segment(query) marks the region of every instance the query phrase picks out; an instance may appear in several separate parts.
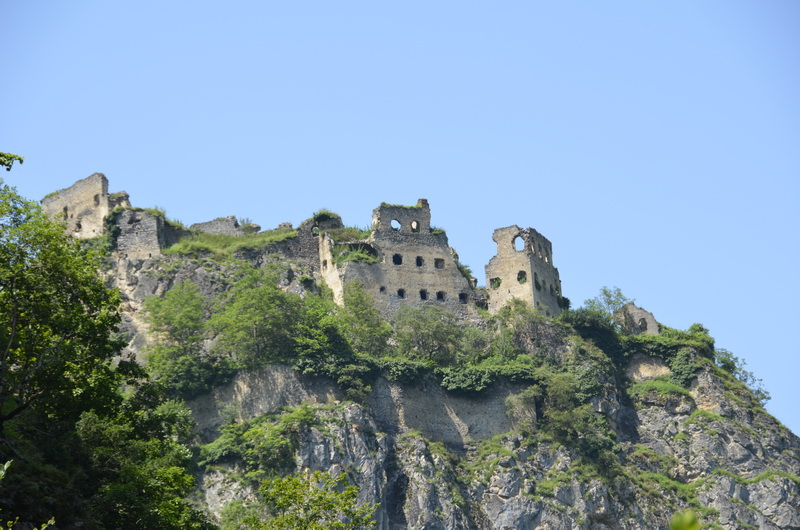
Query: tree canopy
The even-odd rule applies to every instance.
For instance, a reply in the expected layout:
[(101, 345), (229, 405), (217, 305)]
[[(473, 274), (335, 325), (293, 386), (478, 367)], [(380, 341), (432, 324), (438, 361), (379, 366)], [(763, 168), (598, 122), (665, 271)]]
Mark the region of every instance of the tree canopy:
[(10, 171), (12, 166), (15, 161), (18, 161), (21, 165), (25, 159), (23, 157), (9, 153), (4, 153), (0, 152), (0, 167), (5, 167), (6, 171)]
[(109, 363), (110, 357), (120, 349), (122, 343), (114, 338), (119, 319), (119, 295), (107, 289), (97, 272), (97, 262), (80, 248), (78, 243), (63, 236), (63, 227), (50, 220), (37, 204), (20, 197), (13, 188), (0, 181), (0, 425), (35, 404), (46, 411), (61, 414), (79, 414), (84, 407), (79, 404), (108, 402), (109, 396), (115, 395), (117, 381)]

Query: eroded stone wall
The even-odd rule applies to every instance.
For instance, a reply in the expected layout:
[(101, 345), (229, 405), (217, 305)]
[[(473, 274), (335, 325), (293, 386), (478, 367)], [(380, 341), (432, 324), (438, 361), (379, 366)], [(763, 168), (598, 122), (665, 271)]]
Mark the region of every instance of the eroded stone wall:
[(235, 216), (229, 216), (224, 218), (220, 218), (206, 222), (192, 224), (190, 227), (191, 230), (195, 230), (206, 233), (238, 236), (244, 234), (244, 232), (240, 226)]
[[(404, 305), (418, 306), (433, 304), (457, 313), (464, 313), (473, 298), (473, 290), (468, 279), (459, 271), (454, 253), (444, 232), (431, 230), (429, 205), (426, 199), (420, 199), (415, 207), (382, 204), (373, 213), (373, 233), (366, 243), (379, 259), (378, 263), (371, 264), (353, 261), (346, 262), (330, 270), (333, 258), (330, 250), (333, 242), (322, 244), (323, 276), (336, 293), (341, 293), (342, 286), (349, 281), (359, 281), (373, 297), (382, 313), (391, 315)], [(325, 260), (329, 263), (326, 271)]]
[(108, 195), (108, 179), (101, 173), (95, 173), (76, 182), (71, 186), (44, 197), (41, 202), (43, 210), (53, 219), (63, 219), (66, 223), (65, 233), (77, 238), (84, 239), (96, 237), (104, 233), (104, 218), (117, 206), (130, 207), (127, 193), (123, 192)]
[(515, 225), (495, 230), (492, 238), (497, 244), (497, 253), (486, 266), (486, 279), (489, 296), (489, 312), (495, 312), (516, 297), (530, 304), (548, 316), (557, 316), (561, 311), (559, 300), (562, 294), (559, 274), (552, 262), (552, 246), (549, 240), (532, 228), (522, 229)]

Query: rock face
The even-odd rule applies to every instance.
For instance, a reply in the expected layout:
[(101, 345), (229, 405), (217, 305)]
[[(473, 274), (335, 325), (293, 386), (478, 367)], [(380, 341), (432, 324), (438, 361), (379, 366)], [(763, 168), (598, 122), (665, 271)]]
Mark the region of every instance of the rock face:
[[(735, 408), (718, 417), (699, 414), (690, 397), (678, 404), (645, 398), (638, 408), (621, 406), (620, 413), (631, 427), (619, 432), (622, 458), (636, 465), (645, 477), (662, 477), (649, 489), (625, 476), (610, 481), (581, 477), (576, 449), (549, 443), (534, 444), (515, 431), (513, 421), (501, 414), (504, 390), (472, 402), (463, 401), (465, 419), (462, 439), (434, 426), (438, 415), (447, 417), (454, 409), (452, 399), (425, 386), (409, 388), (382, 380), (366, 405), (346, 403), (316, 409), (321, 424), (301, 431), (295, 454), (296, 468), (346, 473), (360, 489), (359, 501), (380, 504), (376, 517), (379, 528), (507, 529), (518, 528), (617, 528), (646, 529), (667, 527), (670, 516), (690, 498), (680, 488), (694, 489), (695, 504), (725, 528), (796, 528), (800, 522), (798, 439), (764, 413), (751, 414), (747, 424), (737, 419), (745, 411)], [(224, 395), (228, 404), (237, 403), (236, 388), (268, 388), (260, 407), (252, 408), (252, 394), (242, 399), (240, 411), (255, 414), (287, 404), (316, 403), (336, 395), (331, 388), (321, 391), (318, 381), (301, 381), (278, 366), (230, 385), (192, 404), (197, 418), (205, 423), (205, 407), (218, 407)], [(202, 490), (207, 507), (217, 516), (229, 499), (246, 498), (253, 493), (230, 479), (224, 472), (215, 471), (204, 476)], [(412, 428), (386, 409), (397, 408), (396, 396), (402, 392), (415, 406), (408, 411), (426, 430)], [(712, 373), (702, 372), (697, 388), (714, 395)], [(426, 393), (429, 398), (421, 400), (413, 392)]]

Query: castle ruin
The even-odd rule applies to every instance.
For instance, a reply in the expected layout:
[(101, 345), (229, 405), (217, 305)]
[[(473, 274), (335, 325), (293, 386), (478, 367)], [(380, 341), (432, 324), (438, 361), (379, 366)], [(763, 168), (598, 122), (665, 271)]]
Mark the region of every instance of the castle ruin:
[(550, 241), (532, 228), (522, 229), (513, 225), (493, 231), (493, 239), (497, 244), (497, 253), (486, 266), (486, 286), (489, 291), (489, 312), (495, 312), (515, 297), (523, 300), (547, 316), (556, 316), (561, 313), (563, 302), (559, 272), (552, 264), (552, 246)]
[[(425, 304), (436, 304), (455, 312), (462, 312), (462, 306), (474, 301), (474, 284), (461, 271), (453, 249), (449, 246), (447, 237), (444, 231), (432, 229), (430, 221), (430, 208), (426, 199), (419, 199), (416, 206), (407, 206), (383, 204), (373, 211), (372, 229), (370, 237), (366, 240), (347, 242), (336, 242), (328, 235), (323, 233), (320, 245), (320, 253), (322, 277), (332, 289), (337, 300), (341, 302), (344, 285), (351, 281), (359, 281), (373, 297), (381, 311), (392, 315), (402, 305), (419, 306)], [(335, 255), (336, 248), (342, 246), (374, 257), (374, 262), (342, 261), (341, 254)]]
[(78, 181), (68, 188), (60, 190), (49, 195), (42, 199), (41, 204), (44, 212), (54, 219), (62, 219), (66, 221), (66, 233), (76, 238), (83, 239), (89, 239), (103, 234), (105, 230), (104, 221), (107, 215), (117, 207), (131, 207), (128, 195), (125, 191), (109, 195), (108, 190), (108, 179), (101, 173), (95, 173)]
[[(522, 229), (515, 225), (495, 230), (493, 239), (497, 244), (497, 253), (486, 266), (486, 291), (477, 288), (477, 281), (460, 265), (444, 231), (432, 227), (430, 208), (426, 199), (421, 199), (413, 206), (382, 204), (373, 211), (372, 226), (366, 238), (342, 239), (343, 227), (340, 216), (327, 212), (321, 212), (298, 226), (295, 236), (273, 244), (266, 250), (302, 265), (331, 288), (338, 303), (342, 302), (345, 283), (357, 281), (371, 294), (378, 309), (389, 318), (403, 305), (418, 306), (433, 304), (462, 315), (477, 305), (494, 313), (516, 297), (547, 316), (559, 315), (564, 305), (558, 271), (552, 264), (552, 243), (534, 229)], [(66, 221), (65, 233), (77, 238), (86, 239), (105, 235), (108, 221), (113, 225), (115, 254), (121, 259), (142, 260), (160, 256), (162, 250), (193, 233), (202, 232), (244, 237), (245, 233), (234, 216), (192, 225), (189, 230), (171, 223), (159, 212), (130, 207), (127, 193), (108, 194), (108, 180), (102, 173), (96, 173), (42, 199), (43, 210), (52, 218)], [(292, 228), (286, 223), (279, 228)]]

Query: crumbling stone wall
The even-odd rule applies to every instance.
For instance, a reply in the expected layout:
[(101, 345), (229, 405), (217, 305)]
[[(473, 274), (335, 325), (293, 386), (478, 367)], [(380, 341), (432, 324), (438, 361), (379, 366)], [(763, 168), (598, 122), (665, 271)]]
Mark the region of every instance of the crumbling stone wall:
[(108, 194), (108, 181), (103, 173), (95, 173), (79, 181), (69, 187), (58, 191), (43, 198), (41, 202), (44, 212), (54, 219), (64, 219), (66, 223), (65, 233), (77, 238), (86, 239), (104, 234), (104, 218), (117, 206), (130, 207), (128, 194), (124, 192)]
[(116, 245), (116, 251), (119, 257), (130, 260), (154, 258), (161, 255), (161, 250), (170, 247), (182, 237), (189, 236), (190, 232), (166, 222), (162, 216), (152, 214), (146, 211), (138, 209), (127, 209), (116, 215), (115, 224), (117, 230)]
[(220, 218), (206, 222), (192, 224), (189, 228), (192, 230), (196, 230), (204, 233), (230, 235), (236, 236), (243, 235), (244, 233), (235, 216), (229, 216), (224, 218)]
[(497, 253), (486, 266), (486, 283), (489, 295), (489, 312), (496, 312), (513, 298), (518, 298), (530, 304), (548, 316), (557, 316), (561, 311), (558, 300), (562, 295), (559, 274), (552, 261), (552, 246), (549, 240), (532, 228), (522, 229), (513, 225), (493, 231), (493, 239), (497, 244)]
[(633, 302), (629, 302), (613, 315), (615, 323), (621, 326), (625, 333), (631, 335), (645, 334), (652, 335), (660, 335), (660, 327), (653, 314), (646, 310), (637, 306)]
[[(372, 233), (367, 240), (347, 242), (333, 240), (325, 232), (344, 227), (339, 216), (324, 212), (304, 222), (298, 229), (295, 237), (271, 245), (268, 249), (253, 252), (262, 256), (278, 254), (305, 267), (324, 281), (333, 290), (336, 300), (341, 304), (344, 284), (359, 280), (372, 295), (382, 313), (390, 317), (403, 305), (417, 306), (434, 304), (465, 316), (471, 304), (479, 303), (494, 313), (513, 298), (520, 298), (551, 317), (560, 314), (561, 286), (558, 271), (552, 264), (552, 244), (534, 229), (520, 229), (516, 225), (496, 230), (493, 237), (498, 246), (497, 255), (486, 265), (487, 285), (485, 292), (476, 291), (474, 281), (464, 276), (458, 268), (457, 258), (443, 231), (432, 229), (429, 203), (420, 198), (415, 206), (382, 204), (373, 211)], [(108, 181), (102, 173), (96, 173), (43, 199), (43, 208), (51, 217), (66, 219), (66, 232), (74, 237), (89, 238), (104, 234), (104, 218), (118, 206), (128, 208), (115, 216), (116, 251), (120, 257), (135, 260), (152, 258), (191, 232), (167, 222), (163, 217), (138, 209), (131, 209), (127, 193), (108, 195)], [(244, 235), (244, 231), (234, 216), (192, 225), (190, 229), (214, 234)], [(343, 245), (369, 253), (378, 259), (377, 264), (346, 260), (336, 264), (334, 248)], [(257, 262), (260, 256), (249, 256)]]
[(426, 304), (435, 304), (457, 313), (463, 313), (473, 298), (473, 287), (458, 269), (455, 256), (444, 231), (431, 232), (430, 209), (427, 200), (420, 198), (416, 206), (404, 206), (383, 204), (373, 211), (373, 231), (368, 241), (355, 243), (378, 256), (379, 262), (373, 264), (351, 261), (336, 266), (333, 262), (333, 241), (324, 237), (320, 250), (322, 276), (334, 292), (340, 302), (344, 284), (350, 281), (359, 281), (374, 298), (379, 309), (386, 315), (391, 315), (404, 305), (419, 306)]

